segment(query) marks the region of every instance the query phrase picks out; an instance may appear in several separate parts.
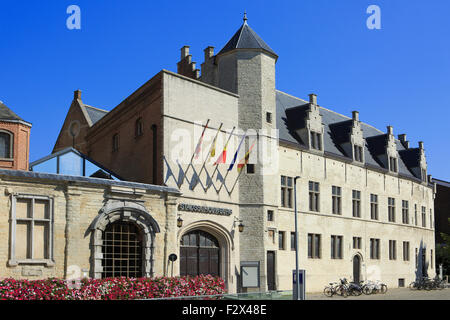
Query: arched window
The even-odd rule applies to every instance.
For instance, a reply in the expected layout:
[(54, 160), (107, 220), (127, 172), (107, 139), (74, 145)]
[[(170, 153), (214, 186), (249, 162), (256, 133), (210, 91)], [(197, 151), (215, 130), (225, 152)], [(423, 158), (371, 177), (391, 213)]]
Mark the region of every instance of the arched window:
[(135, 278), (143, 276), (143, 236), (141, 231), (135, 223), (121, 221), (117, 221), (108, 225), (103, 233), (103, 243), (102, 252), (103, 256), (102, 265), (103, 269), (102, 278), (111, 277), (133, 277)]
[(143, 133), (143, 122), (141, 117), (137, 119), (135, 125), (135, 136), (138, 137), (142, 135)]
[(11, 133), (4, 131), (0, 131), (0, 158), (5, 159), (11, 159), (13, 156), (12, 148), (13, 142), (13, 136)]
[(220, 276), (220, 249), (218, 240), (210, 234), (203, 231), (197, 230), (186, 234), (182, 237), (180, 245), (180, 273), (183, 277), (185, 275), (194, 276), (202, 274), (209, 274), (215, 276)]

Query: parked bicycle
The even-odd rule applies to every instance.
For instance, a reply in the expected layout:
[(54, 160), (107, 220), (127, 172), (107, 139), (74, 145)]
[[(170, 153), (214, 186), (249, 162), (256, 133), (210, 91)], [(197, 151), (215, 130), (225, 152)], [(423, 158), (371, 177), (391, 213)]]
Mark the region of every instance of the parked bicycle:
[(409, 288), (412, 290), (425, 290), (429, 291), (434, 289), (438, 289), (441, 290), (445, 288), (445, 282), (437, 276), (433, 279), (431, 279), (427, 277), (421, 277), (410, 283)]
[(381, 294), (385, 294), (387, 291), (388, 290), (387, 285), (378, 280), (376, 281), (367, 280), (367, 281), (363, 283), (362, 290), (363, 288), (363, 293), (367, 295), (381, 293)]
[(346, 297), (350, 295), (358, 296), (362, 294), (363, 290), (361, 285), (356, 283), (349, 283), (346, 278), (344, 278), (339, 280), (339, 282), (335, 282), (329, 283), (329, 285), (324, 288), (324, 295), (331, 297), (336, 294), (341, 296)]

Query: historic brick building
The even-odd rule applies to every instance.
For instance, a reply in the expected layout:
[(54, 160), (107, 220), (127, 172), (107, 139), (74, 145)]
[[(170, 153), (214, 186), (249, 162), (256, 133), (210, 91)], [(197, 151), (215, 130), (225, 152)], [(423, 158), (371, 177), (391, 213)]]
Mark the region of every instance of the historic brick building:
[[(420, 143), (417, 148), (410, 147), (405, 135), (395, 137), (391, 125), (384, 133), (361, 121), (356, 110), (350, 118), (320, 106), (316, 95), (310, 94), (306, 101), (276, 89), (275, 68), (278, 55), (249, 26), (245, 17), (243, 24), (226, 45), (216, 55), (212, 46), (205, 48), (205, 60), (199, 71), (192, 61), (188, 45), (182, 48), (177, 73), (162, 70), (109, 112), (85, 105), (81, 99), (81, 92), (77, 90), (54, 148), (54, 152), (73, 147), (92, 160), (126, 180), (147, 184), (151, 183), (180, 191), (176, 213), (170, 208), (170, 219), (160, 214), (154, 219), (161, 226), (178, 222), (177, 230), (165, 228), (165, 237), (172, 237), (170, 251), (181, 257), (173, 264), (177, 273), (186, 274), (210, 273), (223, 276), (230, 291), (291, 289), (291, 275), (295, 265), (294, 211), (293, 179), (298, 176), (297, 186), (300, 268), (307, 270), (307, 291), (321, 291), (324, 285), (341, 277), (357, 280), (366, 278), (385, 281), (389, 286), (400, 286), (423, 274), (434, 275), (434, 188), (428, 176), (424, 145)], [(241, 171), (229, 167), (234, 154), (239, 148), (238, 161), (242, 159), (248, 149), (250, 163)], [(75, 221), (89, 209), (89, 222), (98, 208), (80, 206), (78, 213), (70, 218)], [(243, 277), (242, 267), (256, 267), (257, 280)], [(214, 164), (225, 145), (228, 151), (227, 163)], [(168, 247), (157, 241), (154, 252)], [(199, 144), (202, 150), (194, 156)], [(101, 226), (105, 227), (109, 224), (105, 219)], [(84, 239), (79, 245), (88, 246)], [(91, 275), (100, 276), (95, 270)]]
[(29, 158), (29, 147), (31, 124), (22, 119), (5, 105), (0, 100), (0, 168), (20, 170), (28, 170)]

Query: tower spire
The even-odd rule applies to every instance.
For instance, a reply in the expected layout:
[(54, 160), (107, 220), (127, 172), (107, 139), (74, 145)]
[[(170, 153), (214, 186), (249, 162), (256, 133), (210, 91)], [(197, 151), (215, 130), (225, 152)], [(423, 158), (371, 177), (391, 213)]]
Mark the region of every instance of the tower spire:
[(247, 20), (247, 15), (246, 11), (244, 11), (244, 15), (243, 19), (244, 23), (248, 23), (247, 22), (248, 18)]

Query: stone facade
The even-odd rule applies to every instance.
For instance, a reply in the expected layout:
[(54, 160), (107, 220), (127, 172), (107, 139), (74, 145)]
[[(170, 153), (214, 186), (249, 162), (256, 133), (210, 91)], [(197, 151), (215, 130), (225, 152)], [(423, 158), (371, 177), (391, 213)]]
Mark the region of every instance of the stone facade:
[[(102, 233), (108, 224), (118, 220), (131, 221), (140, 227), (145, 236), (143, 267), (146, 276), (160, 276), (167, 275), (166, 263), (169, 254), (175, 251), (174, 239), (176, 220), (176, 200), (178, 193), (176, 189), (150, 186), (152, 185), (115, 182), (81, 177), (75, 182), (72, 177), (49, 174), (27, 173), (19, 173), (13, 170), (0, 170), (0, 221), (1, 234), (6, 235), (0, 246), (0, 255), (2, 259), (0, 270), (1, 277), (36, 279), (52, 277), (66, 278), (84, 274), (91, 277), (100, 278), (102, 270)], [(48, 252), (44, 259), (23, 258), (17, 257), (20, 242), (15, 216), (20, 210), (13, 205), (22, 195), (35, 199), (41, 198), (50, 199), (52, 204), (48, 210), (51, 217), (48, 242), (44, 240), (44, 245), (49, 245)], [(34, 246), (40, 245), (41, 239), (36, 238), (32, 241)]]
[[(213, 47), (207, 47), (200, 77), (187, 47), (183, 46), (177, 73), (162, 70), (87, 130), (83, 147), (91, 158), (129, 181), (152, 183), (179, 189), (182, 195), (165, 203), (165, 217), (162, 209), (155, 218), (161, 229), (171, 230), (163, 235), (165, 245), (156, 245), (161, 239), (160, 233), (148, 241), (148, 249), (155, 252), (155, 259), (145, 268), (159, 275), (167, 266), (164, 259), (171, 252), (181, 255), (180, 241), (191, 231), (200, 230), (215, 236), (220, 247), (219, 275), (226, 280), (229, 291), (266, 291), (270, 282), (271, 289), (290, 290), (292, 271), (295, 267), (295, 254), (289, 240), (294, 228), (293, 195), (291, 190), (290, 206), (281, 200), (281, 176), (293, 179), (298, 176), (297, 191), (300, 267), (306, 270), (307, 291), (321, 291), (325, 284), (343, 277), (353, 279), (353, 262), (356, 256), (361, 261), (360, 279), (384, 280), (390, 287), (397, 287), (402, 280), (407, 284), (424, 271), (430, 276), (435, 275), (434, 256), (434, 189), (426, 173), (427, 167), (423, 145), (410, 149), (404, 134), (395, 139), (392, 126), (385, 134), (361, 122), (356, 110), (350, 119), (319, 106), (316, 94), (310, 94), (308, 102), (276, 90), (275, 77), (276, 54), (245, 23), (220, 53), (214, 55)], [(246, 130), (247, 136), (237, 161), (242, 159), (255, 140), (258, 147), (249, 155), (253, 170), (226, 170)], [(241, 262), (259, 262), (260, 287), (241, 288)], [(179, 210), (177, 204), (232, 210), (229, 215)], [(319, 184), (319, 210), (311, 211), (309, 205), (309, 181)], [(320, 235), (321, 243), (318, 257), (308, 257), (308, 234)], [(332, 186), (341, 189), (340, 214), (332, 214)], [(331, 257), (331, 236), (342, 237), (341, 255)], [(216, 167), (213, 163), (230, 137), (227, 162)], [(72, 206), (79, 207), (83, 194), (70, 193), (63, 198)], [(370, 239), (378, 239), (380, 243), (380, 257), (370, 257)], [(377, 195), (378, 218), (374, 219), (371, 214), (371, 195)], [(205, 133), (199, 158), (195, 160), (194, 151), (204, 129)], [(395, 202), (395, 221), (390, 221), (388, 211), (391, 197)], [(359, 192), (359, 216), (354, 216), (354, 191)], [(135, 136), (137, 119), (142, 119), (143, 135)], [(216, 153), (212, 162), (209, 155), (216, 134)], [(118, 133), (119, 149), (113, 150), (111, 141)], [(60, 148), (71, 146), (59, 137), (56, 145)], [(395, 241), (396, 255), (389, 255), (389, 244)], [(78, 238), (69, 227), (65, 235), (67, 239)], [(275, 254), (274, 265), (269, 268), (268, 252)], [(408, 243), (408, 254), (403, 258), (403, 242)], [(353, 249), (353, 237), (360, 237), (360, 244)], [(408, 217), (404, 222), (403, 217), (406, 201), (408, 205)], [(77, 224), (75, 216), (67, 215), (67, 220)], [(175, 274), (181, 271), (177, 261), (174, 266)], [(176, 227), (177, 218), (184, 220), (182, 226)], [(246, 226), (240, 233), (237, 227), (241, 222)], [(283, 100), (289, 100), (290, 106), (282, 107)], [(425, 219), (422, 223), (422, 209), (425, 208)], [(278, 243), (283, 233), (285, 243)], [(425, 260), (420, 259), (422, 252), (426, 253)], [(269, 210), (274, 219), (267, 219)]]

